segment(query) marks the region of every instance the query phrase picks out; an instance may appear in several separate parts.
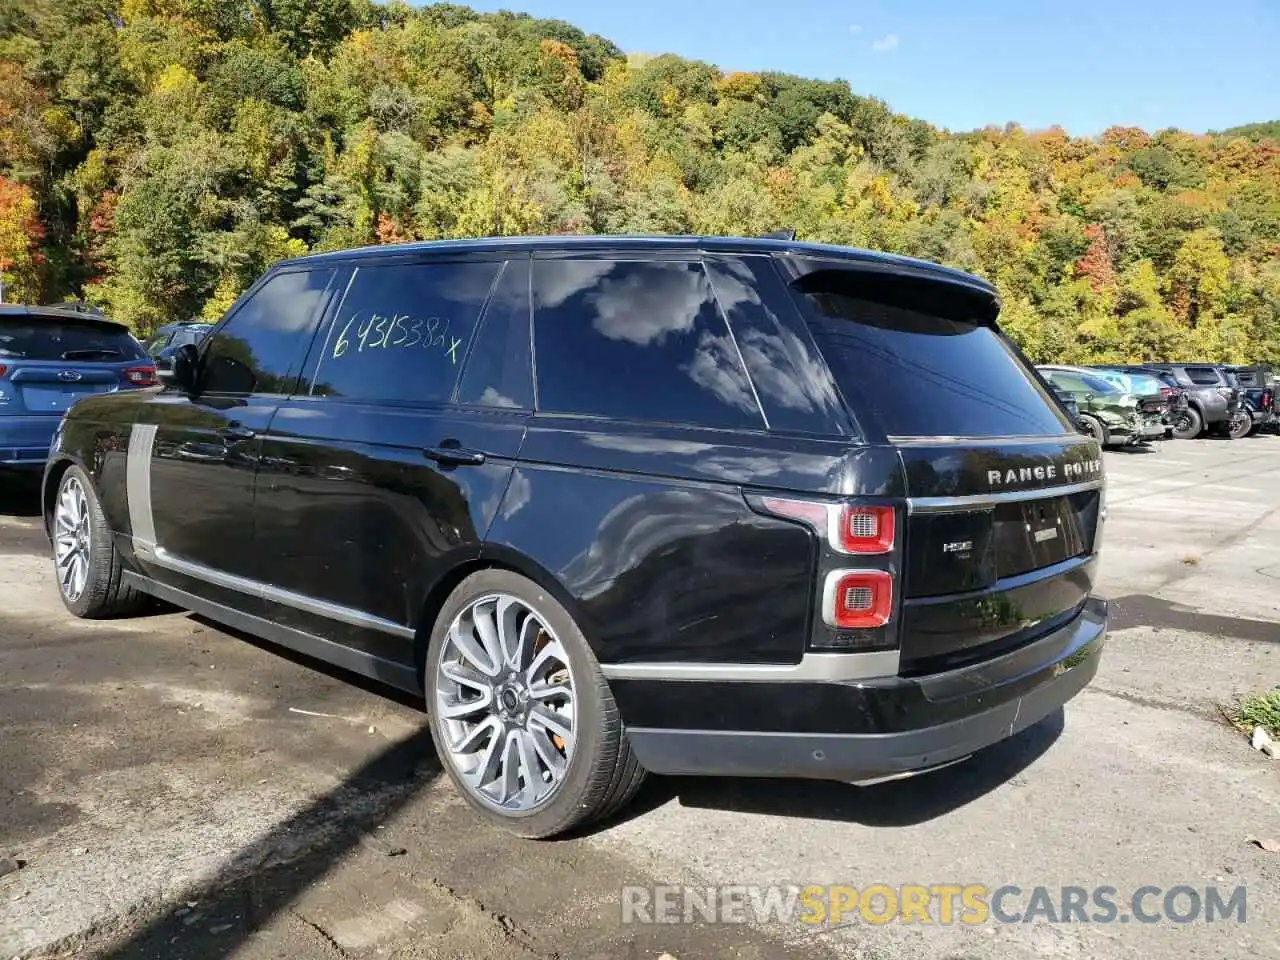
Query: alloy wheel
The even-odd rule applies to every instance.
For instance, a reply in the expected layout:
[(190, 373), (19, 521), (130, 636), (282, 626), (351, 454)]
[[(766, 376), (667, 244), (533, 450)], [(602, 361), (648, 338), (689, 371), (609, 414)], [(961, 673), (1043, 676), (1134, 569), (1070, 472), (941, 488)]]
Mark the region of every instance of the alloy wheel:
[(574, 749), (577, 721), (577, 703), (573, 673), (566, 650), (544, 619), (528, 603), (508, 594), (491, 594), (474, 601), (453, 620), (437, 661), (435, 709), (443, 742), (439, 746), (469, 792), (484, 804), (504, 813), (528, 813), (545, 805), (564, 781)]
[(91, 535), (89, 506), (86, 494), (79, 480), (70, 475), (62, 486), (54, 511), (54, 543), (55, 565), (60, 589), (67, 600), (73, 602), (79, 599), (87, 584), (90, 566)]

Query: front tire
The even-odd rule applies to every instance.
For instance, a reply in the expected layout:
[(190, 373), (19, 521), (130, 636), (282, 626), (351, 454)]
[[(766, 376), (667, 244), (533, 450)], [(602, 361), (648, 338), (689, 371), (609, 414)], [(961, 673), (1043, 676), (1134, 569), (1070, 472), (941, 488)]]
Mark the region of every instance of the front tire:
[(1175, 437), (1184, 440), (1193, 439), (1199, 436), (1203, 428), (1203, 419), (1195, 408), (1189, 407), (1177, 413), (1173, 424)]
[(91, 481), (81, 467), (71, 466), (62, 476), (52, 508), (50, 523), (54, 556), (54, 568), (60, 596), (66, 609), (78, 618), (99, 619), (125, 616), (141, 611), (146, 606), (147, 596), (122, 582), (123, 565)]
[(521, 837), (550, 838), (614, 813), (632, 799), (646, 776), (630, 749), (615, 701), (583, 634), (563, 606), (534, 582), (507, 570), (484, 570), (467, 577), (449, 597), (436, 620), (424, 663), (424, 688), (437, 753), (456, 789), (484, 817)]

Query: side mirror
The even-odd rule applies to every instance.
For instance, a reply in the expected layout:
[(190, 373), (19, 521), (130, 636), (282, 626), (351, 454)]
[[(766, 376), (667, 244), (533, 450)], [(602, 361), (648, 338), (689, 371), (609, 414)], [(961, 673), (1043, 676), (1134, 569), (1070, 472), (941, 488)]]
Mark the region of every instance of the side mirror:
[(1086, 394), (1084, 399), (1087, 401), (1094, 401), (1094, 394), (1089, 393)]
[(166, 372), (165, 380), (187, 394), (194, 394), (197, 388), (199, 355), (197, 348), (191, 344), (184, 344), (173, 355), (171, 364)]

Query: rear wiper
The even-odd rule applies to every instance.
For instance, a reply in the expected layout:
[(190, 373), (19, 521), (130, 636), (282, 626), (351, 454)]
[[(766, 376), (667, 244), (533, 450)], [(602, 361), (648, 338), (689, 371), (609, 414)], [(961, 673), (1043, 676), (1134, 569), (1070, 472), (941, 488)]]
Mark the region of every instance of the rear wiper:
[(123, 353), (118, 350), (107, 348), (89, 348), (81, 349), (69, 350), (61, 354), (61, 359), (68, 360), (79, 360), (97, 358), (122, 357)]

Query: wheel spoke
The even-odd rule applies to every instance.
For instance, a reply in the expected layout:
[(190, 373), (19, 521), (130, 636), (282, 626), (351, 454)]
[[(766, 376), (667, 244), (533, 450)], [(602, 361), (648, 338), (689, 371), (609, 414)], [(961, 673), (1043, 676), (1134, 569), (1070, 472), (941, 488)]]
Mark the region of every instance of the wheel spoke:
[(505, 742), (503, 737), (495, 730), (495, 735), (491, 737), (474, 769), (463, 775), (465, 780), (471, 784), (477, 791), (481, 791), (497, 778), (500, 761), (499, 756), (501, 745)]
[(450, 719), (459, 719), (473, 717), (482, 713), (488, 713), (492, 710), (493, 698), (492, 691), (485, 689), (481, 696), (475, 699), (455, 700), (453, 702), (441, 705), (441, 716)]
[(537, 622), (531, 617), (526, 617), (522, 625), (519, 620), (523, 607), (512, 597), (500, 597), (495, 604), (495, 618), (498, 642), (504, 664), (508, 670), (519, 670), (524, 654), (525, 627), (531, 622)]
[(472, 611), (472, 616), (475, 629), (474, 637), (479, 643), (492, 667), (491, 676), (500, 673), (503, 661), (502, 650), (497, 627), (491, 606), (487, 604), (482, 606), (478, 604)]
[(530, 800), (536, 800), (542, 791), (545, 784), (542, 776), (531, 735), (527, 730), (519, 729), (515, 733), (520, 759), (523, 781)]
[(549, 770), (553, 783), (558, 782), (563, 775), (566, 761), (544, 730), (536, 727), (529, 730), (526, 734), (531, 745), (544, 766)]
[(514, 800), (520, 793), (520, 763), (519, 740), (517, 731), (512, 731), (504, 738), (501, 754), (501, 770), (499, 787), (501, 791), (499, 799), (504, 804)]
[(464, 733), (460, 738), (450, 743), (450, 747), (455, 753), (463, 755), (472, 754), (479, 746), (486, 734), (490, 735), (491, 739), (498, 739), (501, 735), (501, 726), (495, 717), (489, 716)]
[(530, 727), (538, 727), (559, 737), (563, 742), (566, 753), (572, 748), (574, 738), (571, 729), (564, 722), (564, 717), (540, 704), (532, 708), (529, 718)]
[(554, 665), (567, 665), (567, 656), (562, 646), (558, 640), (552, 640), (540, 649), (525, 673), (526, 680), (532, 686), (537, 684), (541, 678), (545, 668)]
[(500, 663), (489, 656), (488, 651), (478, 643), (460, 619), (451, 630), (449, 639), (454, 647), (472, 667), (485, 676), (494, 677), (500, 673)]
[(528, 689), (531, 697), (537, 700), (545, 701), (550, 700), (567, 702), (572, 700), (572, 691), (569, 686), (562, 684), (549, 684), (540, 682), (535, 684), (531, 684)]

